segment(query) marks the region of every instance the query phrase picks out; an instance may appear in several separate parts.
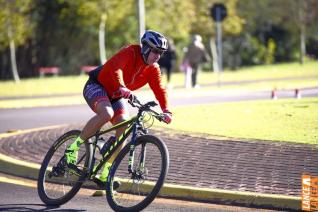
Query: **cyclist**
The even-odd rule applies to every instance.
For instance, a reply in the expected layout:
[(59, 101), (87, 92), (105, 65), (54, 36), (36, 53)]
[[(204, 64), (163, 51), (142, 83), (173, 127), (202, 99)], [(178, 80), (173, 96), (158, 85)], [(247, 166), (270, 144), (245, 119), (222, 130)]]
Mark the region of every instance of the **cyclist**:
[[(84, 87), (83, 95), (87, 103), (96, 114), (87, 122), (78, 138), (69, 146), (65, 152), (66, 158), (68, 164), (75, 164), (77, 160), (78, 150), (83, 143), (106, 123), (109, 121), (114, 125), (128, 119), (128, 111), (125, 99), (129, 98), (132, 91), (140, 88), (148, 83), (160, 105), (164, 115), (164, 121), (169, 124), (172, 119), (172, 114), (168, 108), (168, 103), (166, 91), (161, 83), (161, 71), (157, 63), (161, 55), (168, 49), (168, 43), (166, 37), (155, 31), (150, 30), (145, 32), (141, 39), (141, 44), (130, 45), (123, 48), (111, 58), (103, 65), (94, 70), (89, 73), (89, 78)], [(117, 154), (114, 154), (105, 165), (99, 180), (105, 183), (107, 178), (109, 169)], [(116, 137), (119, 137), (125, 128), (123, 127), (116, 131)]]

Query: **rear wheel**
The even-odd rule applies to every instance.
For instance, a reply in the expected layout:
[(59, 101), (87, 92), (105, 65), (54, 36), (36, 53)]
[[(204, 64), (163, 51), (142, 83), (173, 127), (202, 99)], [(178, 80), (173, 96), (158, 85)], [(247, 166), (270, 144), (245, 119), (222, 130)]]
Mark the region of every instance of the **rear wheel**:
[[(130, 146), (128, 145), (123, 149), (115, 160), (113, 166), (111, 167), (106, 186), (106, 194), (107, 200), (112, 209), (116, 211), (139, 211), (145, 208), (152, 202), (159, 192), (163, 184), (168, 171), (169, 163), (169, 156), (167, 148), (163, 141), (162, 141), (156, 137), (149, 135), (144, 135), (137, 138), (134, 155), (133, 168), (132, 166), (133, 173), (128, 173), (129, 154)], [(120, 186), (115, 191), (113, 188), (116, 181), (120, 181)], [(144, 157), (145, 158), (143, 164), (140, 159)]]
[(52, 146), (49, 150), (45, 157), (43, 161), (39, 172), (38, 181), (38, 193), (40, 198), (45, 204), (50, 205), (61, 205), (67, 202), (74, 197), (81, 187), (86, 178), (88, 170), (90, 170), (91, 158), (91, 145), (87, 144), (87, 142), (81, 146), (78, 152), (78, 159), (76, 165), (67, 165), (66, 160), (64, 153), (67, 147), (72, 143), (73, 143), (80, 133), (77, 129), (66, 133), (59, 138)]

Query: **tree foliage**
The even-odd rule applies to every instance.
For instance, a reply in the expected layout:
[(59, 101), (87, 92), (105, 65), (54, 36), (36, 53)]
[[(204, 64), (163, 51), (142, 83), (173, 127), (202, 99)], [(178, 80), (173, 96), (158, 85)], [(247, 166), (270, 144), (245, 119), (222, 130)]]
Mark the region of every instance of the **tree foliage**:
[(195, 15), (194, 10), (194, 6), (193, 2), (189, 1), (179, 0), (163, 0), (159, 1), (155, 0), (149, 0), (145, 2), (146, 18), (146, 29), (153, 29), (161, 32), (178, 41), (183, 40), (188, 36), (191, 30), (191, 26), (192, 26)]
[(194, 19), (192, 27), (191, 32), (195, 34), (200, 34), (207, 37), (215, 36), (215, 23), (211, 17), (210, 10), (215, 3), (220, 3), (224, 4), (227, 9), (227, 16), (222, 23), (223, 31), (224, 29), (224, 34), (229, 35), (235, 35), (239, 34), (242, 30), (243, 22), (242, 18), (239, 17), (237, 13), (237, 8), (238, 0), (201, 0), (195, 1), (192, 2), (195, 3), (195, 12)]
[[(9, 48), (8, 29), (12, 27), (12, 34), (17, 47), (17, 58), (18, 66), (24, 68), (20, 74), (25, 77), (36, 75), (39, 66), (60, 66), (63, 74), (78, 74), (82, 65), (99, 65), (99, 50), (98, 39), (100, 26), (104, 19), (107, 58), (111, 57), (120, 47), (132, 43), (138, 43), (138, 25), (136, 0), (128, 0), (122, 1), (110, 0), (0, 0), (0, 79), (12, 77), (8, 74), (9, 64)], [(298, 60), (300, 53), (300, 29), (305, 29), (302, 37), (312, 56), (318, 55), (318, 43), (318, 0), (266, 0), (262, 1), (246, 0), (192, 0), (188, 1), (178, 0), (145, 0), (146, 29), (155, 29), (174, 39), (179, 52), (188, 44), (191, 35), (200, 34), (207, 46), (209, 39), (215, 37), (215, 24), (210, 15), (210, 9), (214, 3), (223, 3), (227, 8), (228, 15), (222, 23), (224, 48), (223, 55), (225, 66), (234, 69), (242, 65), (249, 65), (285, 61)]]
[(0, 0), (0, 9), (1, 7), (0, 14), (0, 50), (9, 47), (8, 34), (8, 29), (11, 29), (12, 36), (18, 46), (24, 43), (28, 37), (32, 33), (33, 27), (32, 29), (32, 24), (30, 21), (30, 9), (32, 5), (32, 0), (17, 1), (5, 0)]

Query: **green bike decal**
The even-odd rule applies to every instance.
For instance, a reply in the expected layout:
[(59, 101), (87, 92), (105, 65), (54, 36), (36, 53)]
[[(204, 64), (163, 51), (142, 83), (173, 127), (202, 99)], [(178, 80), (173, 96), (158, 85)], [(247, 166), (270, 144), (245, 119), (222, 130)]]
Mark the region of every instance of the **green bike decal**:
[[(125, 137), (129, 134), (132, 127), (132, 125), (129, 125), (125, 130), (120, 136), (110, 147), (105, 153), (103, 156), (105, 158), (110, 155), (110, 153), (113, 149), (117, 147), (120, 142), (121, 144), (124, 140), (124, 136)], [(129, 121), (131, 121), (130, 119)], [(117, 126), (116, 124), (115, 126)]]

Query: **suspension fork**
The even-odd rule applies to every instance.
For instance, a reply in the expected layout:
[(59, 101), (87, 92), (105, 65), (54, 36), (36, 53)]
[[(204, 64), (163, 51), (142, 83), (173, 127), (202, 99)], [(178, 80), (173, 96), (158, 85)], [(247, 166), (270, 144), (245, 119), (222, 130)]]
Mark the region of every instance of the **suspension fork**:
[[(139, 126), (136, 122), (133, 127), (132, 140), (130, 147), (129, 157), (128, 166), (128, 171), (131, 175), (134, 171), (133, 172), (134, 163), (134, 156), (136, 144), (137, 134), (137, 130)], [(145, 164), (146, 152), (146, 145), (144, 142), (142, 145), (140, 161), (139, 162), (139, 170), (144, 171)]]
[(143, 172), (146, 170), (144, 170), (145, 166), (146, 150), (146, 143), (142, 143), (141, 158), (140, 156), (139, 170)]
[(137, 132), (137, 128), (138, 124), (136, 123), (135, 122), (133, 126), (132, 137), (130, 147), (129, 157), (128, 164), (128, 170), (129, 174), (132, 174), (133, 173), (134, 153), (136, 142)]

